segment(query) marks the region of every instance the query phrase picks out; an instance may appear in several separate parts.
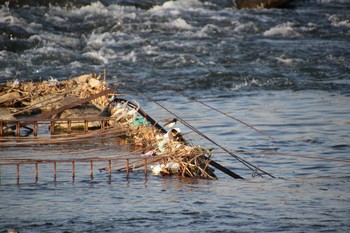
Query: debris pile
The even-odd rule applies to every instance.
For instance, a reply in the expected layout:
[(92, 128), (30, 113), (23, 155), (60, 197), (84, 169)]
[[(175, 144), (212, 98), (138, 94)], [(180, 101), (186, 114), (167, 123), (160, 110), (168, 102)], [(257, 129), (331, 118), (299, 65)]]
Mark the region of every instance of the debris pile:
[(79, 129), (84, 127), (84, 120), (90, 130), (101, 127), (101, 120), (93, 120), (87, 121), (88, 118), (108, 118), (107, 123), (108, 127), (106, 130), (112, 133), (117, 128), (125, 128), (124, 136), (138, 148), (140, 159), (149, 158), (149, 166), (155, 175), (172, 175), (177, 174), (184, 177), (196, 177), (210, 179), (217, 179), (209, 164), (210, 160), (204, 156), (209, 152), (198, 146), (192, 146), (188, 144), (181, 133), (180, 128), (171, 128), (167, 131), (142, 110), (137, 102), (119, 98), (120, 96), (116, 90), (108, 87), (105, 79), (101, 81), (101, 76), (94, 74), (88, 74), (61, 81), (54, 79), (38, 82), (21, 82), (15, 80), (0, 86), (0, 118), (2, 135), (14, 134), (8, 126), (9, 122), (23, 119), (40, 120), (56, 119), (54, 126), (57, 129), (63, 129), (69, 125), (58, 120), (81, 119), (68, 127)]

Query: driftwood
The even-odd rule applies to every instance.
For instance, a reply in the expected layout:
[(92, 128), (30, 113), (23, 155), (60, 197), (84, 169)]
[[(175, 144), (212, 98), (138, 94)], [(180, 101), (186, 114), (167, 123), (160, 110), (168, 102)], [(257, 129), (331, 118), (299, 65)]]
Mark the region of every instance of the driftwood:
[(90, 96), (86, 98), (74, 101), (57, 109), (51, 111), (43, 114), (40, 116), (36, 117), (33, 119), (31, 120), (35, 121), (47, 119), (47, 118), (59, 113), (63, 112), (63, 111), (80, 105), (95, 99), (99, 97), (104, 96), (111, 93), (115, 92), (115, 89), (108, 89), (106, 90), (101, 92), (97, 94)]

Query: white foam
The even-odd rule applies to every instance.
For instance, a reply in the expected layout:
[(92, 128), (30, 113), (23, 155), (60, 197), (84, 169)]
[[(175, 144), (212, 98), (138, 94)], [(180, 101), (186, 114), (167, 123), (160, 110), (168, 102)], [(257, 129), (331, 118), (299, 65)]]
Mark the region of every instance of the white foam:
[(290, 66), (293, 66), (303, 62), (303, 59), (297, 58), (288, 58), (284, 55), (279, 56), (281, 57), (276, 57), (276, 60), (280, 63)]
[(93, 32), (87, 40), (87, 45), (94, 47), (94, 48), (105, 47), (107, 46), (116, 44), (116, 42), (114, 38), (111, 33), (107, 32), (100, 34), (96, 34)]
[(82, 54), (82, 56), (88, 58), (100, 61), (103, 64), (108, 64), (108, 58), (105, 57), (103, 53), (104, 52), (98, 51), (90, 51), (92, 52), (87, 52)]
[(234, 28), (234, 32), (236, 32), (240, 33), (241, 32), (245, 32), (254, 31), (254, 32), (258, 31), (257, 27), (256, 26), (253, 22), (244, 23), (240, 23), (238, 22), (236, 27)]
[(122, 56), (121, 59), (125, 61), (131, 62), (135, 62), (137, 59), (136, 55), (134, 51), (131, 51), (131, 52)]
[(179, 0), (175, 1), (167, 1), (160, 6), (160, 5), (155, 6), (148, 11), (152, 13), (152, 14), (157, 15), (179, 15), (181, 12), (186, 11), (199, 11), (204, 8), (203, 7), (203, 3), (202, 3), (198, 0)]
[(338, 17), (339, 16), (334, 15), (330, 15), (328, 18), (328, 19), (331, 23), (332, 26), (339, 27), (350, 27), (350, 20), (343, 20)]
[(82, 63), (78, 61), (73, 61), (75, 62), (71, 62), (69, 65), (70, 70), (71, 69), (75, 69), (82, 68), (83, 67)]
[(173, 28), (184, 29), (189, 30), (193, 28), (190, 24), (188, 24), (185, 20), (181, 18), (178, 18), (166, 24), (167, 27), (169, 28)]
[(202, 29), (201, 27), (200, 33), (202, 33), (204, 35), (213, 34), (211, 33), (221, 32), (221, 28), (220, 28), (217, 26), (212, 24), (209, 24), (205, 25)]
[(156, 6), (151, 9), (151, 10), (168, 9), (185, 9), (198, 8), (202, 8), (203, 6), (203, 4), (198, 0), (178, 0), (176, 1), (167, 1), (161, 6)]
[(264, 36), (275, 36), (292, 37), (298, 37), (302, 35), (294, 29), (294, 24), (290, 22), (288, 22), (286, 23), (280, 24), (276, 26), (271, 28), (263, 33)]
[(146, 53), (144, 54), (151, 55), (158, 55), (159, 53), (157, 51), (157, 47), (150, 45), (146, 45), (148, 46), (145, 46), (141, 49)]
[[(96, 16), (96, 14), (105, 15), (106, 15), (109, 13), (107, 8), (99, 1), (95, 1), (97, 2), (94, 2), (89, 5), (87, 5), (83, 6), (77, 10), (78, 9), (72, 9), (69, 13), (73, 15), (75, 14), (78, 16)], [(65, 12), (68, 12), (68, 11), (65, 10)]]

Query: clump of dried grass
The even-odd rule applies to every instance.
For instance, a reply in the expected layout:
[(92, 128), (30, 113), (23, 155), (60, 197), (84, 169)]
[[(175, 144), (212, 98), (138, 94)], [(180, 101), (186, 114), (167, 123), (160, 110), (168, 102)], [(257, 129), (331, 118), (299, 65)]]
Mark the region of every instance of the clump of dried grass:
[[(104, 81), (100, 81), (100, 76), (95, 74), (86, 74), (71, 79), (59, 81), (54, 79), (37, 82), (29, 81), (31, 82), (19, 82), (18, 80), (10, 81), (3, 85), (0, 85), (0, 107), (9, 108), (12, 114), (16, 114), (20, 113), (25, 114), (30, 114), (34, 109), (39, 110), (42, 112), (49, 111), (59, 107), (62, 100), (67, 97), (85, 98), (102, 91), (106, 89), (106, 84)], [(108, 96), (102, 96), (91, 101), (91, 103), (100, 108), (107, 105), (108, 101)]]

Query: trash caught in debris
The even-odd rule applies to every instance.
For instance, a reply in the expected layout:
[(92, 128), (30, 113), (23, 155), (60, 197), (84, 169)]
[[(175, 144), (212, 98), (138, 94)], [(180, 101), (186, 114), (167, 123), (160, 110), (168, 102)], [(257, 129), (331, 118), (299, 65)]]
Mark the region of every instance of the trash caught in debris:
[[(203, 149), (199, 146), (193, 146), (188, 144), (181, 133), (180, 127), (173, 128), (177, 120), (175, 117), (169, 124), (167, 130), (160, 125), (141, 109), (139, 103), (134, 100), (128, 100), (116, 90), (107, 86), (106, 80), (95, 74), (88, 74), (66, 80), (59, 81), (51, 77), (49, 81), (33, 82), (23, 82), (15, 80), (0, 86), (0, 138), (5, 146), (14, 142), (7, 141), (11, 137), (21, 138), (24, 129), (28, 130), (26, 136), (33, 136), (30, 142), (34, 145), (41, 144), (36, 138), (41, 123), (45, 122), (49, 127), (51, 135), (60, 134), (71, 135), (73, 130), (81, 130), (88, 135), (94, 132), (93, 137), (97, 136), (102, 132), (102, 134), (119, 132), (118, 136), (126, 138), (139, 148), (136, 153), (132, 154), (132, 158), (148, 159), (148, 166), (154, 175), (177, 175), (185, 177), (192, 177), (210, 179), (218, 179), (210, 165), (214, 163), (207, 156), (211, 156), (211, 151)], [(69, 136), (66, 140), (51, 138), (48, 143), (69, 142)], [(128, 171), (142, 166), (135, 165), (127, 167)], [(28, 141), (19, 141), (15, 142), (18, 146), (22, 143), (28, 145)]]

